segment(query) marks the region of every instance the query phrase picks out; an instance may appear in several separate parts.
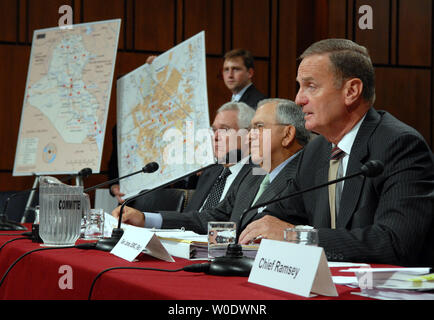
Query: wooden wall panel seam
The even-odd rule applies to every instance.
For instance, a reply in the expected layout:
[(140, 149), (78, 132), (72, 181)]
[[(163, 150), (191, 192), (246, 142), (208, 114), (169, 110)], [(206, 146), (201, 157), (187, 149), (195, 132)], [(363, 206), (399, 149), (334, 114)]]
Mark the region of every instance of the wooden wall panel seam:
[(84, 0), (81, 0), (81, 4), (80, 19), (80, 23), (83, 23), (84, 21), (84, 8), (83, 10), (84, 6)]
[(133, 9), (132, 20), (133, 20), (131, 33), (132, 33), (132, 48), (133, 50), (136, 49), (135, 42), (136, 37), (135, 33), (136, 27), (136, 17), (135, 13), (136, 9), (136, 0), (133, 0), (132, 5), (133, 5)]
[(392, 4), (393, 0), (389, 0), (389, 34), (388, 38), (389, 42), (389, 46), (387, 56), (388, 54), (388, 58), (387, 60), (390, 65), (392, 62), (392, 38), (393, 34), (392, 29)]
[(123, 23), (123, 32), (124, 36), (123, 39), (124, 43), (123, 47), (126, 48), (127, 48), (127, 36), (128, 18), (128, 11), (127, 0), (124, 0), (124, 18), (122, 22), (121, 23), (121, 27)]
[(16, 37), (15, 41), (18, 45), (19, 42), (20, 28), (20, 1), (16, 1), (16, 33)]
[(26, 43), (30, 43), (31, 41), (29, 39), (29, 0), (26, 0), (26, 6), (25, 11), (26, 21), (25, 26), (26, 24), (25, 33), (25, 41)]
[[(273, 33), (274, 30), (273, 25), (273, 0), (268, 0), (269, 4), (269, 27), (268, 25), (269, 30), (268, 34), (269, 40), (268, 55), (269, 59), (271, 59), (273, 51), (273, 45), (274, 40)], [(271, 90), (272, 76), (273, 70), (272, 72), (272, 67), (270, 61), (268, 61), (268, 67), (267, 65), (268, 73), (268, 80), (267, 91), (266, 95), (270, 96)]]
[(431, 102), (430, 111), (431, 115), (430, 124), (431, 137), (431, 141), (428, 142), (431, 147), (431, 149), (434, 145), (434, 5), (431, 5), (431, 78), (430, 76), (431, 82), (431, 91), (430, 98)]
[(395, 52), (396, 60), (396, 64), (400, 65), (399, 56), (399, 37), (400, 31), (399, 33), (400, 27), (400, 18), (399, 20), (400, 12), (400, 0), (397, 0), (396, 3), (396, 41), (396, 54)]

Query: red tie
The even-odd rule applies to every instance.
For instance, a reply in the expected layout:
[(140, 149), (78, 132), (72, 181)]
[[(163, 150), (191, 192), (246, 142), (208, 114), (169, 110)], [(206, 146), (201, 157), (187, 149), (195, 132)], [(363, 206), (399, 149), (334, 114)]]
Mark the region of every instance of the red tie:
[(340, 148), (336, 146), (332, 149), (331, 153), (330, 160), (338, 160), (342, 158), (345, 154), (345, 152), (340, 149)]

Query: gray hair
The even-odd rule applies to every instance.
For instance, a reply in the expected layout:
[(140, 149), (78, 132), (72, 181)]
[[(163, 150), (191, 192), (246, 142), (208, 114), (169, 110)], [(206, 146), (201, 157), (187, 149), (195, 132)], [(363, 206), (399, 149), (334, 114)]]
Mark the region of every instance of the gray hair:
[(375, 73), (373, 65), (368, 52), (367, 48), (347, 39), (325, 39), (312, 44), (310, 47), (306, 49), (300, 57), (301, 60), (309, 56), (321, 54), (329, 54), (329, 58), (334, 72), (336, 81), (335, 85), (340, 87), (343, 81), (354, 77), (358, 78), (362, 81), (363, 85), (362, 97), (372, 104), (375, 102)]
[(254, 116), (255, 112), (255, 110), (248, 105), (242, 102), (228, 102), (224, 104), (217, 110), (217, 113), (224, 111), (231, 110), (238, 111), (238, 121), (237, 121), (239, 129), (246, 129), (250, 127), (250, 125), (251, 121)]
[(305, 146), (310, 140), (311, 135), (309, 131), (305, 127), (304, 114), (301, 107), (297, 105), (293, 101), (285, 99), (273, 98), (261, 100), (258, 104), (258, 108), (265, 104), (270, 103), (276, 103), (276, 119), (277, 123), (281, 124), (290, 125), (294, 126), (296, 130), (296, 138), (299, 144)]

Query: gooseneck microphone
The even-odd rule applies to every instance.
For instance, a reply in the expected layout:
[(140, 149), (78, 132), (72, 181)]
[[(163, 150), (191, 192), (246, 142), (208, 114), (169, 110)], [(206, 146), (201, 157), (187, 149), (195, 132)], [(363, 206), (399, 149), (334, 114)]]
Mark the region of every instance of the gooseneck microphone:
[[(7, 198), (4, 204), (3, 210), (0, 214), (0, 231), (11, 230), (28, 230), (24, 226), (18, 223), (13, 221), (9, 221), (7, 218), (7, 210), (9, 202), (11, 199), (19, 195), (22, 195), (28, 192), (33, 192), (39, 189), (40, 186), (36, 187), (17, 192), (13, 194)], [(58, 181), (64, 182), (75, 177), (79, 176), (83, 178), (86, 178), (92, 174), (92, 168), (84, 168), (77, 173), (79, 174), (72, 174)], [(24, 212), (24, 216), (30, 208), (26, 207)], [(46, 179), (49, 180), (49, 178)]]
[[(118, 224), (117, 228), (113, 228), (111, 238), (105, 238), (101, 239), (96, 243), (94, 248), (98, 250), (107, 251), (111, 251), (118, 242), (122, 236), (124, 231), (121, 227), (123, 210), (126, 205), (130, 202), (151, 192), (165, 188), (192, 175), (209, 168), (221, 164), (213, 163), (209, 165), (189, 173), (152, 189), (147, 190), (139, 193), (131, 197), (126, 199), (122, 204), (120, 208), (120, 213), (118, 219)], [(155, 171), (159, 168), (157, 167), (154, 171)]]
[(158, 163), (154, 162), (150, 162), (143, 167), (139, 170), (121, 177), (115, 178), (111, 180), (107, 181), (85, 189), (84, 190), (85, 193), (94, 190), (103, 186), (111, 184), (140, 173), (152, 173), (156, 171), (159, 167)]
[(379, 175), (383, 172), (384, 168), (384, 164), (379, 160), (370, 160), (361, 166), (359, 171), (353, 174), (349, 175), (333, 180), (331, 180), (325, 183), (304, 189), (297, 192), (292, 193), (286, 196), (279, 198), (273, 199), (269, 201), (257, 204), (245, 210), (243, 213), (244, 214), (249, 211), (263, 207), (273, 203), (293, 197), (311, 191), (333, 184), (337, 183), (341, 181), (353, 178), (357, 176), (362, 175), (366, 177), (375, 177)]

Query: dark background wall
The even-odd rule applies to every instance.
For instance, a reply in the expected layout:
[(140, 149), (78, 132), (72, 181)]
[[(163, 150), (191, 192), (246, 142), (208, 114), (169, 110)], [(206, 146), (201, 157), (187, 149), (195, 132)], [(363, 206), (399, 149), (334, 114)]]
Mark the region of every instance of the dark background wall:
[[(270, 97), (295, 98), (296, 86), (297, 56), (313, 41), (331, 37), (342, 37), (354, 40), (368, 48), (376, 68), (377, 86), (376, 108), (387, 110), (403, 121), (420, 131), (432, 147), (434, 142), (433, 63), (433, 6), (430, 0), (160, 0), (0, 0), (0, 143), (2, 150), (0, 161), (0, 191), (30, 188), (34, 177), (12, 177), (12, 171), (19, 127), (33, 30), (57, 26), (61, 14), (57, 13), (60, 6), (66, 4), (73, 8), (74, 24), (117, 18), (122, 18), (122, 24), (114, 79), (141, 66), (149, 55), (162, 53), (202, 30), (206, 32), (208, 92), (210, 114), (213, 119), (216, 109), (231, 97), (224, 85), (221, 73), (222, 57), (225, 52), (233, 48), (244, 47), (252, 51), (255, 57), (255, 85)], [(86, 183), (86, 187), (104, 181), (111, 150), (111, 129), (116, 121), (116, 93), (113, 85), (100, 175), (93, 175)], [(361, 16), (358, 12), (359, 7), (366, 4), (373, 8), (373, 30), (361, 30), (357, 24)]]

